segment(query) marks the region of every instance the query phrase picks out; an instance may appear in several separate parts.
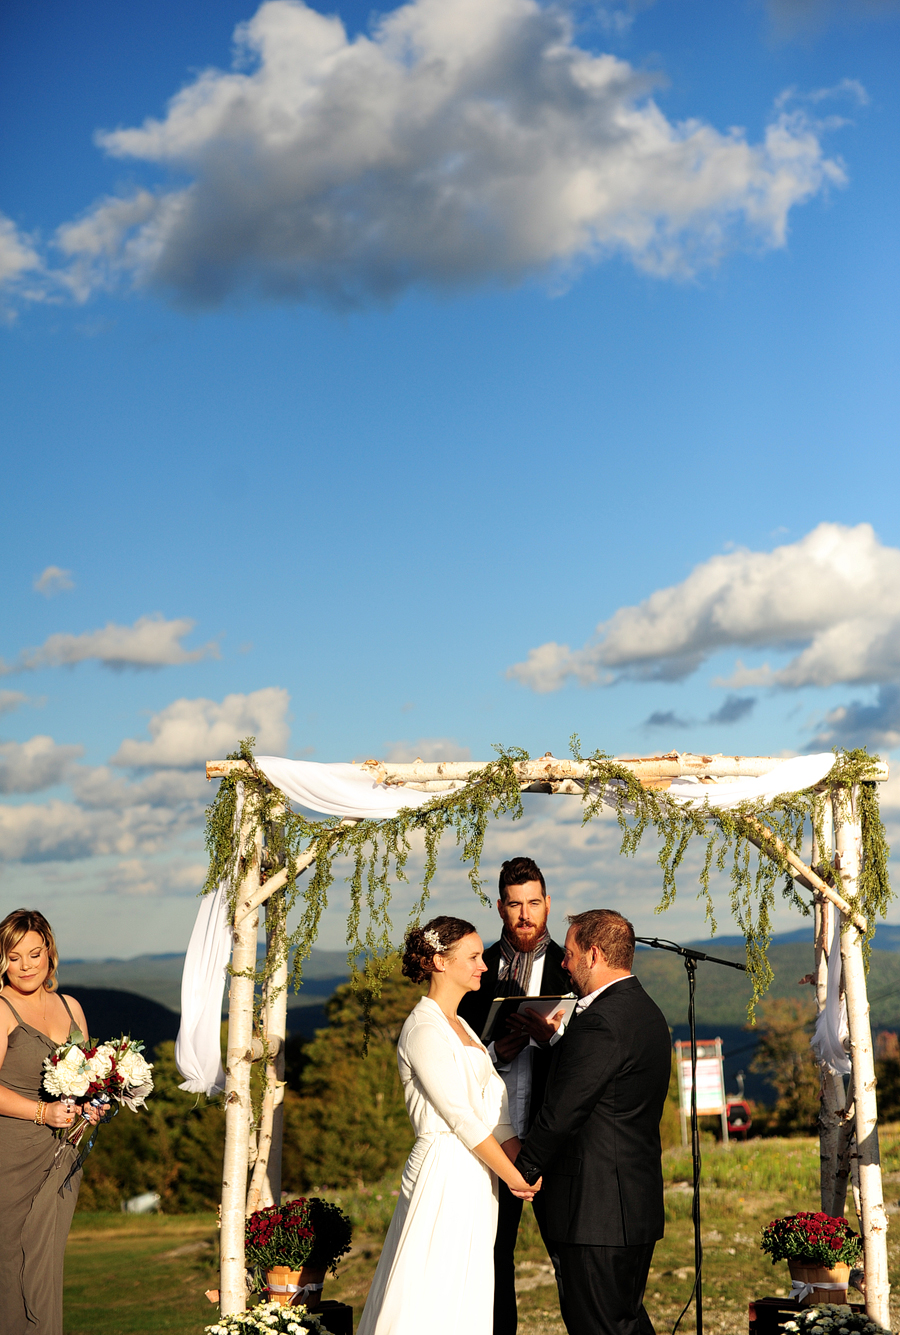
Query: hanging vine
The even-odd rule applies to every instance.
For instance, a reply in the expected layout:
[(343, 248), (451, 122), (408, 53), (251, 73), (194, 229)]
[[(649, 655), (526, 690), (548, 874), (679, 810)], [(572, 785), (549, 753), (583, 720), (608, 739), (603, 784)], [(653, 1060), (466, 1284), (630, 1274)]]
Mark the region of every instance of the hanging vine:
[[(268, 983), (279, 961), (290, 960), (290, 983), (297, 988), (328, 900), (336, 857), (351, 859), (348, 958), (354, 984), (376, 997), (394, 962), (390, 909), (392, 881), (405, 881), (412, 838), (419, 832), (424, 837), (425, 861), (421, 890), (411, 915), (416, 922), (426, 907), (443, 837), (452, 830), (474, 892), (487, 904), (480, 877), (481, 854), (489, 821), (504, 814), (518, 820), (524, 812), (516, 763), (530, 759), (524, 750), (498, 748), (498, 758), (472, 775), (461, 790), (437, 795), (422, 807), (403, 809), (393, 818), (348, 823), (332, 818), (314, 821), (292, 810), (285, 796), (272, 787), (254, 763), (252, 737), (228, 758), (247, 762), (246, 772), (225, 777), (207, 813), (206, 843), (211, 858), (204, 894), (225, 880), (230, 889), (232, 915), (243, 870), (235, 829), (239, 787), (244, 790), (244, 849), (250, 849), (260, 824), (264, 832), (261, 879), (284, 867), (287, 877), (271, 947), (256, 981)], [(596, 817), (604, 805), (614, 808), (621, 832), (620, 853), (633, 857), (651, 827), (658, 839), (663, 891), (656, 912), (664, 912), (676, 900), (676, 876), (693, 839), (704, 843), (699, 892), (712, 933), (717, 928), (711, 884), (713, 870), (730, 875), (730, 909), (745, 938), (755, 1000), (764, 993), (772, 978), (767, 956), (778, 881), (783, 880), (782, 894), (805, 913), (810, 911), (784, 854), (771, 844), (752, 862), (761, 823), (799, 857), (806, 827), (814, 828), (824, 851), (824, 794), (809, 790), (723, 810), (708, 803), (688, 808), (661, 790), (645, 789), (631, 770), (600, 750), (583, 758), (577, 736), (572, 738), (572, 755), (589, 767), (583, 798), (583, 824)], [(869, 936), (891, 900), (887, 863), (889, 854), (872, 777), (879, 759), (861, 750), (837, 754), (827, 782), (847, 802), (855, 787), (863, 837), (862, 869), (852, 907), (867, 918)], [(298, 860), (316, 850), (308, 878), (299, 879)], [(299, 902), (302, 911), (293, 931), (286, 924)]]

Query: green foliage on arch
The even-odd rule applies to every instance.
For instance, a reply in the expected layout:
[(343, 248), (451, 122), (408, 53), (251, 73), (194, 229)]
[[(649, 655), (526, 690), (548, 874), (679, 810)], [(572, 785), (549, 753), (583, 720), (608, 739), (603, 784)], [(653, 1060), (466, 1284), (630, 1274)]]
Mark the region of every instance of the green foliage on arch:
[[(524, 814), (516, 765), (530, 758), (524, 750), (497, 748), (498, 756), (457, 791), (438, 794), (421, 808), (401, 810), (395, 817), (345, 824), (335, 817), (313, 820), (296, 812), (255, 766), (252, 737), (228, 758), (246, 760), (250, 772), (223, 778), (207, 814), (206, 843), (211, 858), (204, 894), (228, 877), (232, 887), (232, 913), (243, 866), (235, 833), (235, 816), (239, 784), (245, 793), (245, 848), (253, 846), (252, 835), (261, 824), (264, 832), (262, 878), (287, 867), (287, 886), (279, 895), (272, 946), (257, 981), (265, 982), (284, 957), (291, 959), (291, 983), (299, 987), (303, 962), (315, 942), (334, 876), (334, 860), (341, 855), (352, 860), (347, 940), (354, 985), (377, 997), (390, 970), (394, 945), (389, 914), (393, 881), (405, 880), (412, 836), (420, 832), (425, 842), (425, 870), (411, 920), (419, 921), (427, 903), (443, 838), (452, 832), (474, 892), (487, 904), (479, 873), (483, 842), (490, 821), (505, 814), (518, 819)], [(582, 757), (579, 738), (572, 737), (572, 754), (589, 766), (582, 802), (584, 824), (596, 816), (604, 805), (614, 808), (621, 831), (620, 853), (633, 857), (648, 830), (658, 839), (662, 889), (658, 914), (673, 905), (677, 891), (676, 877), (693, 840), (704, 847), (699, 887), (711, 933), (718, 927), (711, 885), (712, 870), (729, 874), (729, 911), (745, 937), (755, 999), (764, 993), (772, 978), (767, 957), (776, 887), (805, 914), (811, 911), (784, 855), (772, 847), (760, 854), (752, 843), (761, 822), (802, 859), (803, 836), (815, 828), (824, 862), (828, 857), (823, 820), (827, 794), (811, 790), (783, 795), (770, 802), (748, 802), (728, 812), (704, 804), (687, 809), (662, 790), (645, 789), (629, 769), (601, 750)], [(863, 867), (852, 907), (866, 917), (870, 936), (892, 899), (887, 866), (889, 855), (873, 777), (879, 759), (863, 749), (838, 754), (827, 782), (845, 804), (855, 800), (863, 831)], [(317, 858), (304, 880), (297, 872), (298, 858), (314, 846)], [(292, 930), (287, 924), (298, 907), (300, 916)]]

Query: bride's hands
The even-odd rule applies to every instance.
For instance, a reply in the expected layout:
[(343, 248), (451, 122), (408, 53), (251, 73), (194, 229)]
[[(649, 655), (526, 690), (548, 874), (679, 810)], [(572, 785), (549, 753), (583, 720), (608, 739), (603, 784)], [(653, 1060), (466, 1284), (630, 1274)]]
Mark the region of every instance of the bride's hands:
[(542, 1176), (535, 1184), (531, 1185), (526, 1183), (524, 1190), (512, 1187), (510, 1187), (511, 1193), (516, 1197), (524, 1201), (532, 1201), (542, 1185)]

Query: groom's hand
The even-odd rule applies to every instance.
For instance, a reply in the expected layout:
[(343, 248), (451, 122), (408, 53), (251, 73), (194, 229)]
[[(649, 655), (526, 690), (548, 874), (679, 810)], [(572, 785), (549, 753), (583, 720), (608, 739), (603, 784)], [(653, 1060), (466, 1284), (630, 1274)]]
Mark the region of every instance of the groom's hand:
[(523, 1012), (515, 1014), (511, 1017), (510, 1023), (514, 1026), (514, 1031), (524, 1035), (527, 1041), (533, 1039), (539, 1043), (548, 1043), (558, 1031), (565, 1012), (564, 1008), (550, 1016), (544, 1016), (530, 1008), (526, 1008)]

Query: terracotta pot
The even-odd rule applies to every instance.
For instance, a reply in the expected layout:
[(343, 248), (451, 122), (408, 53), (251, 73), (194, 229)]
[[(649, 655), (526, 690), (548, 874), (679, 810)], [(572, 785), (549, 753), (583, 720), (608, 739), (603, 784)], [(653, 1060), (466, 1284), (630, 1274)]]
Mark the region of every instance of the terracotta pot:
[(809, 1286), (812, 1290), (799, 1300), (802, 1306), (811, 1306), (821, 1303), (845, 1303), (847, 1298), (847, 1289), (849, 1282), (850, 1266), (846, 1264), (839, 1264), (829, 1269), (803, 1257), (787, 1261), (792, 1279)]
[(288, 1267), (273, 1267), (267, 1274), (267, 1283), (269, 1291), (269, 1300), (284, 1305), (305, 1305), (309, 1311), (317, 1311), (321, 1303), (322, 1293), (321, 1287), (303, 1295), (302, 1290), (310, 1284), (323, 1285), (326, 1270), (305, 1266), (298, 1270), (292, 1270)]

